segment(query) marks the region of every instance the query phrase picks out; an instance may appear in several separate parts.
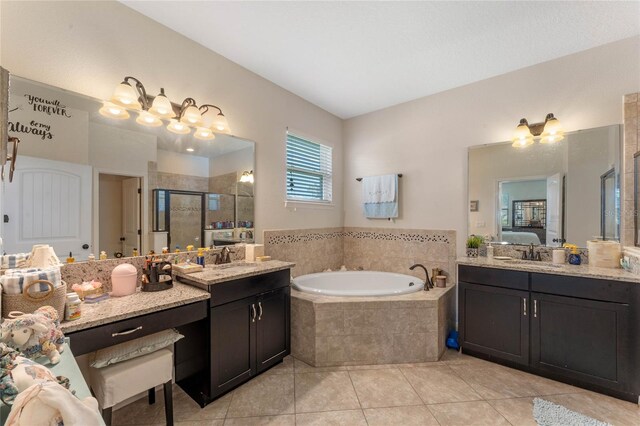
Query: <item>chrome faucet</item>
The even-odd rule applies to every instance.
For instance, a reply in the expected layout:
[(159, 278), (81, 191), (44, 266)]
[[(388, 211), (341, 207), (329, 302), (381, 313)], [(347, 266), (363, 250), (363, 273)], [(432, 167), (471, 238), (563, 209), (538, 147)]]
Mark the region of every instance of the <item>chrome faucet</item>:
[(429, 289), (434, 287), (429, 275), (427, 268), (424, 265), (420, 264), (415, 264), (408, 269), (413, 270), (417, 267), (418, 267), (422, 268), (425, 272), (426, 276), (425, 287), (425, 291), (429, 291)]
[(224, 264), (231, 263), (230, 254), (230, 253), (234, 253), (226, 246), (224, 246), (221, 251), (218, 257), (217, 255), (215, 263), (218, 264)]
[(534, 245), (535, 244), (531, 243), (528, 248), (528, 250), (517, 250), (522, 252), (522, 260), (541, 261), (541, 254), (539, 251), (535, 253)]

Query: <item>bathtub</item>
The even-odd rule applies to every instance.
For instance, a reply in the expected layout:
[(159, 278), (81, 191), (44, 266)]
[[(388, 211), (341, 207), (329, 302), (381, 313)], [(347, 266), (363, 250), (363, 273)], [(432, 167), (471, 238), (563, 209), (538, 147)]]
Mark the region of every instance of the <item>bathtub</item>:
[(408, 275), (395, 273), (368, 271), (336, 271), (310, 274), (294, 278), (293, 283), (294, 288), (303, 292), (331, 296), (385, 296), (411, 293), (423, 290), (425, 281)]

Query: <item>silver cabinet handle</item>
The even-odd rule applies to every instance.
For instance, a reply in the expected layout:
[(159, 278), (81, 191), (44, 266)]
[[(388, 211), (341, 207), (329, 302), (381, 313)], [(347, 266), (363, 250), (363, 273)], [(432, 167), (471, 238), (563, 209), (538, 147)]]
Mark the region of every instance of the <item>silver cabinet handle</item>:
[(262, 306), (260, 301), (258, 304), (259, 310), (258, 320), (262, 320), (261, 319), (263, 312)]
[(537, 316), (537, 300), (534, 299), (534, 318), (538, 317)]
[(251, 305), (252, 313), (252, 322), (255, 322), (256, 316), (256, 311), (255, 304), (253, 304)]
[(138, 327), (128, 330), (125, 331), (112, 333), (112, 337), (114, 337), (131, 334), (142, 329), (143, 328), (142, 326), (138, 326)]
[(523, 298), (523, 304), (524, 316), (527, 316), (527, 299), (525, 298)]

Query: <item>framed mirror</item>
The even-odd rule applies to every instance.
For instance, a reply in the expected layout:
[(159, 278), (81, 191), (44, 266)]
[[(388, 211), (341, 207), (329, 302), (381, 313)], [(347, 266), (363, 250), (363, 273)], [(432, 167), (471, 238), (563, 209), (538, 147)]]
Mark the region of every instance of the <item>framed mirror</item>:
[(491, 241), (509, 244), (526, 244), (559, 246), (566, 241), (585, 248), (587, 241), (596, 238), (620, 240), (620, 164), (621, 126), (614, 125), (567, 133), (562, 141), (552, 144), (535, 144), (522, 148), (513, 148), (510, 141), (469, 148), (468, 167), (469, 187), (469, 200), (475, 201), (477, 209), (468, 212), (468, 234), (481, 235)]
[[(253, 241), (253, 185), (239, 182), (244, 171), (255, 169), (255, 142), (225, 134), (217, 134), (214, 140), (197, 140), (192, 134), (180, 135), (168, 131), (165, 122), (159, 128), (139, 125), (134, 111), (128, 119), (114, 119), (98, 114), (103, 101), (15, 76), (10, 77), (8, 131), (21, 140), (14, 182), (2, 184), (1, 207), (4, 220), (0, 229), (6, 253), (29, 252), (34, 244), (51, 244), (61, 259), (71, 252), (77, 260), (87, 259), (88, 255), (105, 251), (109, 257), (132, 255), (134, 247), (142, 255), (154, 250), (208, 246), (223, 232), (227, 243)], [(248, 211), (250, 218), (238, 223), (237, 199), (242, 194), (243, 214)], [(225, 229), (215, 229), (215, 223), (223, 220), (228, 223)]]

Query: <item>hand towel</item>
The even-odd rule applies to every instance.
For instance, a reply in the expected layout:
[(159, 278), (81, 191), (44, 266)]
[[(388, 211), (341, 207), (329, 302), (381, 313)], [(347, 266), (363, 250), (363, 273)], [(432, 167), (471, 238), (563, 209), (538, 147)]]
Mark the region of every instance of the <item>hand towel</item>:
[(379, 203), (394, 202), (396, 199), (397, 182), (398, 178), (397, 174), (389, 174), (391, 175), (372, 176), (363, 178), (363, 203)]
[(369, 202), (363, 202), (364, 217), (374, 219), (383, 219), (398, 218), (398, 178), (397, 173), (393, 175), (382, 176), (390, 178), (393, 183), (393, 191), (386, 191), (385, 196), (379, 199), (387, 199), (386, 194), (392, 193), (393, 197), (391, 201)]
[(24, 268), (28, 266), (28, 261), (31, 253), (18, 253), (20, 254), (2, 255), (1, 260), (0, 268), (5, 269)]
[[(37, 280), (46, 280), (51, 282), (55, 289), (62, 284), (60, 267), (52, 267), (54, 268), (40, 269), (33, 268), (31, 269), (8, 269), (0, 279), (0, 283), (5, 294), (22, 294), (25, 285)], [(49, 288), (45, 283), (41, 283), (28, 289), (30, 294), (47, 291)]]

